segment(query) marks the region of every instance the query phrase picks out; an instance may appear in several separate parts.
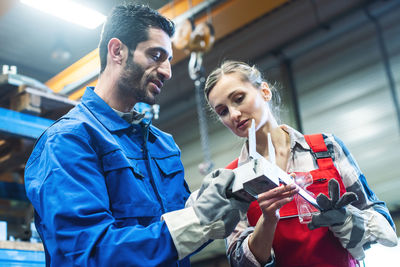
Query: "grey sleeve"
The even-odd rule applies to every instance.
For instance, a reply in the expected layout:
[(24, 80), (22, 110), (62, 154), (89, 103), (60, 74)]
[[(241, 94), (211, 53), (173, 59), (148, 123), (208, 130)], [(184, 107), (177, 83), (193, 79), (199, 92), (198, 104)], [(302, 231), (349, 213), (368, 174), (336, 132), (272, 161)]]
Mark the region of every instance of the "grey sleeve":
[(227, 248), (227, 255), (230, 266), (235, 267), (263, 267), (261, 266), (270, 267), (275, 266), (275, 262), (273, 252), (271, 254), (271, 259), (267, 264), (263, 265), (260, 264), (250, 250), (248, 245), (248, 241), (249, 237), (254, 231), (254, 227), (248, 226), (247, 221), (240, 221), (235, 229), (229, 237), (225, 239), (225, 243)]

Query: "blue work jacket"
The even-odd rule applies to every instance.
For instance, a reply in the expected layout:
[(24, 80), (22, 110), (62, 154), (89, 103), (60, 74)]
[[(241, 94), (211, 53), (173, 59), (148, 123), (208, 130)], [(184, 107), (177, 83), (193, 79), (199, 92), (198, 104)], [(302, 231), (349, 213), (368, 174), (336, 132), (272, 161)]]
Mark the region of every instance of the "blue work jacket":
[(88, 88), (82, 98), (81, 103), (47, 129), (38, 140), (25, 168), (25, 183), (27, 195), (35, 209), (35, 224), (44, 244), (47, 266), (190, 266), (189, 259), (186, 258), (179, 262), (177, 252), (165, 222), (159, 219), (163, 213), (183, 208), (189, 195), (189, 190), (184, 179), (184, 170), (180, 158), (180, 151), (172, 137), (151, 125), (129, 124), (117, 115), (92, 89)]

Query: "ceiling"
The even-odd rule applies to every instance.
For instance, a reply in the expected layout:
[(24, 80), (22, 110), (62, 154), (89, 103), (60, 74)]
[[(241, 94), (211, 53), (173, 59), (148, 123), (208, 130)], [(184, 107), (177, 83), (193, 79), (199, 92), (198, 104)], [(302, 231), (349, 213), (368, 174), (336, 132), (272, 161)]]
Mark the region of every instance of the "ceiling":
[[(0, 65), (16, 65), (18, 73), (45, 82), (49, 79), (81, 58), (93, 50), (97, 47), (101, 30), (101, 25), (93, 30), (82, 27), (62, 20), (20, 3), (19, 0), (1, 0), (0, 7)], [(152, 0), (148, 1), (142, 0), (133, 1), (125, 0), (82, 0), (78, 2), (85, 6), (90, 7), (106, 15), (108, 14), (114, 5), (127, 2), (134, 2), (146, 4), (153, 8), (157, 9), (170, 2), (167, 0)], [(67, 58), (55, 58), (57, 51), (68, 51), (71, 55)]]

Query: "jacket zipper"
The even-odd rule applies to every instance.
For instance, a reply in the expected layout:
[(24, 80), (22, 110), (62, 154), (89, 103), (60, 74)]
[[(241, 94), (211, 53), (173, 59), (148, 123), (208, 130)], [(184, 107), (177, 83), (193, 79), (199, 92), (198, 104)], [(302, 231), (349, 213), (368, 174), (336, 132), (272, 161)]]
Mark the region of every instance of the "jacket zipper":
[(154, 191), (158, 201), (160, 204), (162, 210), (162, 214), (166, 213), (165, 212), (165, 208), (163, 204), (162, 200), (155, 183), (154, 176), (152, 170), (152, 166), (150, 154), (149, 155), (147, 144), (149, 129), (149, 124), (142, 124), (143, 134), (144, 139), (143, 146), (143, 150), (145, 154), (147, 170), (150, 176), (150, 183)]

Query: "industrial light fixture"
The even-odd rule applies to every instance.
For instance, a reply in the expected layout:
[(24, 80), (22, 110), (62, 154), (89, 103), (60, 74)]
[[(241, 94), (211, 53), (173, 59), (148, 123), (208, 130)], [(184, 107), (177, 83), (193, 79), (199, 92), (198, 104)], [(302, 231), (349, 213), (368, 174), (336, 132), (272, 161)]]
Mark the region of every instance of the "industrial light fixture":
[(102, 14), (96, 11), (83, 6), (75, 2), (68, 0), (60, 0), (56, 1), (52, 0), (21, 0), (21, 3), (25, 4), (42, 11), (65, 20), (85, 27), (90, 29), (94, 29), (100, 25), (105, 21), (106, 17)]

